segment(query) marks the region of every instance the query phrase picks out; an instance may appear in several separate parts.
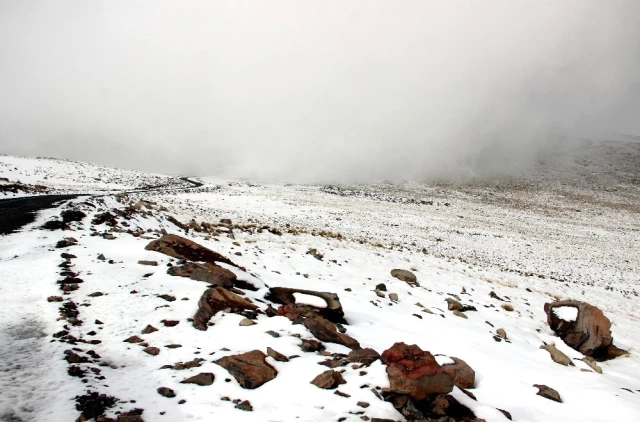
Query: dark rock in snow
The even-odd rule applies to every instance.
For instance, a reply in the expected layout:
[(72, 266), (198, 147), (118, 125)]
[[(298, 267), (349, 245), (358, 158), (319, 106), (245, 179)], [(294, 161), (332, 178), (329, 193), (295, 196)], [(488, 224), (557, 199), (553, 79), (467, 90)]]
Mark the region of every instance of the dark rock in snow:
[(297, 304), (294, 294), (308, 295), (320, 298), (326, 302), (326, 308), (319, 308), (311, 305), (301, 304), (299, 305), (309, 308), (330, 321), (338, 323), (346, 324), (343, 309), (337, 294), (329, 292), (321, 292), (309, 290), (278, 287), (272, 287), (264, 298), (276, 303), (284, 305)]
[(246, 299), (221, 287), (217, 287), (212, 289), (207, 289), (203, 294), (198, 303), (199, 308), (194, 316), (193, 321), (194, 327), (200, 330), (207, 330), (208, 323), (212, 316), (224, 309), (229, 309), (235, 313), (247, 310), (257, 310), (258, 307)]
[(202, 386), (207, 386), (213, 384), (214, 380), (214, 376), (213, 373), (200, 373), (194, 376), (192, 376), (180, 382), (186, 384), (196, 384)]
[(327, 370), (314, 378), (311, 383), (316, 386), (323, 389), (333, 389), (337, 388), (340, 384), (346, 384), (346, 382), (341, 375), (341, 374), (333, 370)]
[(277, 376), (277, 371), (265, 361), (266, 355), (262, 352), (258, 350), (255, 350), (242, 354), (227, 356), (215, 361), (215, 363), (226, 369), (238, 382), (244, 388), (249, 389), (253, 389), (257, 388), (273, 379)]
[(203, 262), (213, 264), (220, 262), (239, 268), (241, 268), (230, 260), (220, 254), (198, 244), (190, 240), (174, 234), (165, 234), (161, 238), (151, 241), (144, 249), (158, 252), (180, 259), (184, 259), (195, 262)]
[(176, 397), (175, 391), (170, 388), (166, 387), (161, 387), (157, 389), (158, 394), (159, 394), (164, 397), (171, 398)]
[(395, 269), (391, 270), (391, 276), (392, 276), (398, 279), (407, 283), (412, 286), (419, 286), (419, 284), (417, 280), (417, 277), (411, 271), (400, 269)]
[(538, 395), (539, 395), (550, 400), (551, 400), (562, 403), (562, 402), (561, 398), (559, 394), (556, 390), (545, 385), (537, 384), (533, 385), (539, 390), (537, 394)]

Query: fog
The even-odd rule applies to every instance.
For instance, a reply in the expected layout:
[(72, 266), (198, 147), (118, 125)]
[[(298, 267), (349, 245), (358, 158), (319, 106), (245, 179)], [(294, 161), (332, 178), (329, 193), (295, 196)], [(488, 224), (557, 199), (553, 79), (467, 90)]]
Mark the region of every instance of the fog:
[(357, 181), (508, 174), (522, 170), (542, 156), (553, 154), (564, 136), (585, 136), (599, 139), (613, 132), (640, 134), (640, 1), (517, 1), (167, 1), (6, 1), (0, 3), (0, 153), (58, 157), (158, 172), (301, 181)]

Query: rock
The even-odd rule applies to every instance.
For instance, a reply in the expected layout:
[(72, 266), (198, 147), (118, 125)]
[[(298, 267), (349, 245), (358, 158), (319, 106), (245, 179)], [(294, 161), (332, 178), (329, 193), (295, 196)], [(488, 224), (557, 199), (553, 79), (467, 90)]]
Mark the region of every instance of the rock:
[(326, 308), (320, 308), (309, 305), (305, 305), (330, 321), (338, 323), (345, 323), (343, 309), (337, 294), (329, 292), (321, 292), (309, 290), (278, 287), (272, 287), (264, 298), (268, 300), (283, 305), (296, 304), (296, 299), (293, 293), (303, 294), (318, 297), (324, 300), (326, 304)]
[(454, 357), (450, 358), (456, 363), (452, 364), (446, 364), (442, 365), (442, 370), (454, 380), (454, 385), (461, 389), (473, 388), (475, 380), (475, 372), (464, 360)]
[(341, 375), (341, 374), (333, 370), (327, 370), (314, 378), (310, 383), (322, 389), (333, 389), (337, 388), (340, 384), (346, 384), (346, 382)]
[(574, 366), (572, 360), (565, 354), (559, 350), (552, 344), (548, 345), (544, 345), (540, 346), (540, 349), (543, 349), (549, 352), (553, 361), (559, 364), (566, 366)]
[(383, 292), (386, 292), (387, 290), (386, 285), (383, 283), (379, 283), (381, 284), (376, 285), (376, 290)]
[(600, 366), (598, 366), (596, 362), (592, 357), (586, 356), (581, 360), (584, 362), (592, 369), (596, 372), (600, 374), (604, 373), (603, 372)]
[(217, 287), (212, 289), (206, 289), (198, 303), (198, 310), (193, 318), (193, 324), (196, 329), (207, 331), (207, 325), (212, 316), (224, 309), (229, 309), (235, 313), (246, 310), (257, 310), (258, 307), (246, 299), (221, 287)]
[[(600, 309), (585, 302), (569, 300), (545, 303), (544, 308), (547, 315), (547, 321), (551, 329), (569, 346), (587, 356), (591, 356), (598, 360), (604, 360), (618, 356), (620, 349), (614, 347), (610, 329), (611, 323)], [(554, 309), (567, 306), (578, 310), (576, 321), (565, 321), (555, 314)]]
[(325, 348), (323, 344), (316, 340), (310, 339), (304, 339), (301, 344), (300, 347), (304, 352), (316, 352), (324, 350)]
[(265, 361), (266, 355), (262, 352), (258, 350), (254, 350), (246, 353), (224, 357), (214, 362), (226, 369), (233, 376), (243, 388), (250, 389), (254, 389), (259, 387), (277, 376), (277, 371)]
[(177, 320), (162, 320), (161, 322), (167, 327), (173, 327), (179, 324), (179, 321)]
[(387, 373), (390, 384), (389, 392), (405, 395), (416, 400), (421, 400), (432, 394), (452, 392), (454, 384), (452, 377), (446, 374), (430, 353), (422, 350), (416, 345), (407, 345), (403, 343), (395, 343), (392, 347), (384, 352), (381, 357), (382, 362), (387, 365)]
[(157, 261), (145, 260), (139, 260), (138, 263), (139, 265), (152, 266), (158, 266), (158, 262)]
[(176, 300), (176, 297), (172, 295), (164, 294), (160, 295), (158, 295), (158, 297), (163, 299), (169, 302), (172, 302)]
[(467, 315), (466, 315), (462, 312), (458, 310), (454, 310), (452, 313), (456, 316), (460, 317), (464, 319), (468, 319)]
[(255, 325), (257, 324), (253, 321), (247, 318), (243, 318), (239, 323), (239, 326), (250, 326)]
[(500, 328), (496, 330), (497, 335), (498, 335), (505, 340), (507, 340), (507, 335), (505, 330), (501, 328)]
[(454, 299), (450, 298), (446, 298), (445, 301), (447, 302), (448, 306), (448, 310), (453, 311), (461, 311), (465, 308), (464, 307), (461, 303)]
[(149, 334), (158, 331), (158, 329), (150, 325), (147, 325), (142, 331), (141, 333), (144, 334)]
[(361, 363), (365, 365), (369, 365), (380, 358), (380, 356), (378, 352), (371, 348), (363, 348), (365, 349), (353, 350), (348, 354), (347, 358), (348, 362), (355, 363)]
[(400, 269), (395, 269), (391, 270), (391, 276), (392, 276), (413, 286), (419, 286), (419, 282), (418, 284), (417, 277), (411, 271)]
[(49, 296), (47, 299), (48, 302), (62, 302), (63, 300), (64, 299), (60, 296)]
[(364, 408), (367, 408), (371, 405), (367, 402), (362, 401), (358, 401), (357, 404), (357, 406)]
[(176, 396), (175, 392), (171, 389), (167, 387), (161, 387), (157, 389), (157, 391), (160, 395), (164, 397), (171, 398), (176, 397)]
[(147, 347), (143, 349), (143, 352), (155, 356), (159, 354), (160, 353), (160, 349), (156, 347)]
[(539, 395), (550, 400), (551, 400), (562, 403), (562, 402), (561, 398), (559, 394), (556, 390), (545, 385), (535, 384), (533, 386), (539, 389), (537, 395)]
[(143, 342), (143, 339), (135, 335), (124, 340), (124, 342), (133, 343), (139, 343)]
[(322, 260), (324, 256), (323, 254), (317, 251), (317, 249), (313, 248), (309, 249), (306, 253), (312, 255), (313, 257), (319, 260)]
[(238, 268), (242, 268), (237, 265), (227, 258), (217, 253), (190, 240), (174, 234), (165, 234), (161, 238), (151, 241), (144, 249), (162, 253), (166, 255), (180, 259), (184, 259), (195, 262), (203, 262), (211, 264), (218, 262), (224, 263)]
[(272, 330), (269, 330), (264, 333), (271, 335), (269, 336), (271, 336), (275, 338), (279, 338), (280, 336), (280, 334)]
[(267, 355), (277, 361), (284, 362), (288, 362), (289, 360), (286, 356), (276, 351), (270, 347), (267, 347)]
[(239, 403), (235, 406), (234, 407), (240, 410), (247, 411), (253, 411), (253, 407), (252, 406), (248, 400), (245, 400)]
[(396, 293), (389, 293), (388, 296), (390, 300), (397, 302), (399, 299), (398, 294)]
[(359, 349), (360, 347), (359, 342), (353, 338), (345, 334), (339, 332), (333, 323), (321, 317), (314, 318), (305, 318), (303, 324), (319, 341), (331, 342), (343, 345), (352, 349)]
[(382, 291), (375, 289), (377, 290), (374, 290), (375, 293), (378, 297), (383, 298), (385, 297), (385, 295)]
[(196, 384), (200, 386), (205, 386), (212, 385), (214, 381), (214, 373), (200, 373), (196, 375), (183, 380), (179, 383), (188, 384)]

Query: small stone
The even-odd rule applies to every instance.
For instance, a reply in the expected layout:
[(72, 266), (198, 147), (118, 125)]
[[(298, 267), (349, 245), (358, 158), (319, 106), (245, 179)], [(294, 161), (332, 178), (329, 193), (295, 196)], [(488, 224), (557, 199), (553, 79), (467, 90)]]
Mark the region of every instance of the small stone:
[(142, 341), (144, 340), (139, 337), (134, 335), (124, 340), (124, 342), (133, 343), (139, 343), (144, 342)]
[(168, 344), (170, 345), (166, 345), (165, 347), (171, 349), (181, 348), (183, 346), (180, 344)]
[(157, 391), (160, 395), (164, 397), (171, 398), (176, 397), (176, 396), (175, 392), (171, 389), (167, 387), (161, 387), (157, 389)]
[(248, 400), (245, 400), (235, 406), (237, 409), (245, 411), (253, 411), (253, 407), (252, 406)]
[(144, 334), (149, 334), (158, 331), (158, 329), (150, 325), (147, 325), (142, 331), (141, 333)]
[(186, 384), (195, 384), (201, 386), (205, 386), (212, 385), (215, 377), (213, 373), (200, 373), (196, 375), (183, 380), (181, 383)]
[(142, 351), (144, 352), (151, 355), (156, 356), (160, 353), (160, 349), (156, 347), (147, 347)]
[(450, 298), (446, 298), (445, 301), (447, 302), (448, 306), (448, 310), (455, 311), (461, 311), (465, 308), (464, 307), (461, 303), (454, 299)]
[(602, 369), (598, 366), (596, 362), (593, 358), (589, 356), (585, 356), (582, 360), (584, 362), (592, 369), (596, 372), (600, 374), (604, 373), (603, 372)]
[(539, 395), (550, 400), (551, 400), (562, 403), (562, 402), (561, 398), (559, 394), (556, 390), (545, 385), (535, 384), (533, 386), (539, 389), (537, 395)]
[(376, 290), (383, 292), (386, 292), (387, 290), (386, 285), (383, 283), (379, 283), (381, 284), (376, 285)]
[(316, 386), (323, 389), (335, 389), (339, 385), (346, 384), (346, 382), (341, 375), (341, 374), (333, 370), (327, 370), (314, 378), (311, 383)]
[(257, 324), (253, 321), (247, 318), (245, 318), (240, 321), (239, 326), (250, 326), (255, 325)]
[(357, 402), (358, 407), (367, 408), (371, 405), (368, 402), (361, 401)]
[(175, 320), (162, 320), (161, 322), (167, 327), (173, 327), (179, 324), (179, 321)]
[(288, 362), (289, 360), (286, 356), (276, 351), (270, 347), (267, 347), (267, 355), (274, 359), (274, 360), (282, 362)]
[(63, 300), (64, 299), (60, 296), (49, 296), (47, 299), (48, 302), (62, 302)]
[(279, 338), (280, 336), (280, 334), (272, 330), (268, 330), (270, 331), (266, 331), (266, 334), (268, 334), (275, 338)]
[(500, 328), (496, 330), (497, 335), (498, 335), (504, 339), (506, 340), (507, 339), (507, 335), (505, 330), (501, 328)]
[(464, 313), (457, 310), (454, 310), (452, 313), (457, 316), (465, 319), (469, 319), (468, 318)]
[(352, 397), (349, 394), (342, 392), (338, 390), (337, 389), (334, 393), (334, 394), (342, 397), (348, 398)]
[(157, 261), (143, 260), (139, 260), (138, 263), (139, 265), (152, 266), (158, 266), (158, 262)]
[(565, 354), (556, 348), (552, 343), (548, 345), (544, 345), (540, 346), (540, 349), (543, 349), (549, 352), (553, 361), (559, 364), (566, 366), (574, 366), (572, 360)]
[(172, 302), (176, 300), (175, 296), (170, 295), (166, 294), (161, 294), (163, 295), (159, 295), (158, 297), (163, 299), (169, 302)]
[(397, 302), (399, 300), (398, 295), (397, 293), (389, 293), (389, 295), (388, 295), (390, 300)]

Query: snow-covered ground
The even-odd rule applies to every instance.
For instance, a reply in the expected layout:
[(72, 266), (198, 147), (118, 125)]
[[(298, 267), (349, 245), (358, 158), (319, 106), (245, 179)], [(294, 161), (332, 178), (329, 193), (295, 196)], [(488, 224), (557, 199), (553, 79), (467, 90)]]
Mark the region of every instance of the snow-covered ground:
[[(626, 184), (600, 201), (576, 199), (575, 191), (594, 197), (588, 188), (577, 186), (520, 187), (513, 185), (389, 184), (323, 187), (202, 178), (203, 183), (220, 188), (204, 193), (163, 191), (79, 199), (41, 213), (35, 222), (15, 234), (0, 237), (0, 323), (0, 421), (66, 421), (78, 418), (74, 398), (91, 391), (120, 399), (106, 414), (140, 408), (145, 421), (219, 420), (248, 421), (361, 421), (363, 417), (404, 420), (389, 402), (381, 401), (371, 389), (389, 387), (385, 366), (379, 360), (365, 368), (343, 366), (346, 383), (337, 389), (351, 397), (342, 397), (309, 382), (328, 367), (317, 364), (331, 357), (301, 351), (300, 341), (314, 336), (302, 325), (293, 325), (286, 317), (258, 315), (255, 326), (240, 326), (241, 315), (223, 312), (214, 316), (207, 331), (196, 330), (191, 322), (207, 283), (166, 274), (167, 265), (178, 260), (144, 248), (164, 230), (184, 236), (227, 257), (247, 270), (224, 266), (261, 289), (244, 293), (265, 311), (267, 287), (281, 286), (338, 293), (348, 323), (346, 334), (381, 353), (397, 342), (416, 344), (434, 354), (463, 359), (475, 370), (474, 402), (456, 388), (452, 394), (487, 422), (508, 420), (498, 409), (508, 410), (514, 421), (640, 421), (640, 346), (638, 283), (640, 266), (637, 185)], [(172, 178), (117, 170), (64, 161), (0, 156), (0, 177), (31, 184), (45, 183), (57, 192), (103, 191), (169, 183)], [(599, 364), (604, 374), (590, 372), (580, 353), (565, 345), (547, 326), (543, 305), (558, 299), (578, 299), (599, 307), (611, 319), (614, 343), (631, 354)], [(294, 358), (285, 363), (266, 358), (279, 374), (256, 390), (244, 389), (215, 359), (256, 349), (266, 353), (267, 346)], [(186, 232), (166, 219), (171, 215), (184, 224), (233, 220), (232, 234), (214, 234), (192, 230)], [(74, 254), (70, 267), (84, 282), (65, 295), (58, 284), (62, 252)], [(88, 215), (65, 230), (44, 231), (41, 226), (68, 208), (80, 209)], [(140, 210), (119, 218), (116, 227), (92, 223), (93, 216), (105, 211), (122, 210), (137, 203)], [(67, 375), (66, 349), (91, 360), (75, 365), (88, 371), (84, 379)], [(74, 326), (60, 318), (59, 308), (70, 301), (76, 304), (82, 324)], [(575, 366), (559, 366), (540, 345), (552, 344), (573, 359)], [(448, 310), (445, 299), (455, 297), (477, 309), (458, 317)], [(421, 286), (414, 287), (389, 275), (394, 267), (413, 271)], [(215, 374), (212, 386), (181, 384), (181, 380), (202, 372)], [(563, 404), (538, 396), (533, 384), (544, 384), (559, 391)], [(161, 351), (156, 357), (143, 352), (141, 346), (123, 341), (135, 334)], [(201, 366), (177, 371), (160, 367), (202, 358)], [(64, 330), (77, 339), (97, 342), (71, 345), (52, 335)], [(328, 352), (348, 354), (347, 347), (324, 341)], [(78, 244), (60, 249), (54, 246), (65, 237), (74, 237)], [(174, 389), (176, 397), (170, 399), (157, 394), (159, 386)], [(236, 409), (235, 399), (250, 401), (254, 411)], [(494, 339), (498, 328), (505, 329), (509, 342)], [(140, 259), (158, 261), (158, 267), (137, 264)], [(163, 319), (180, 321), (174, 328), (163, 325)], [(387, 286), (381, 297), (374, 291), (381, 282)], [(140, 333), (149, 324), (159, 330), (149, 334)], [(62, 296), (65, 302), (47, 302), (49, 296)], [(325, 256), (320, 260), (307, 252), (312, 248)], [(159, 295), (173, 295), (177, 300), (168, 302)]]

